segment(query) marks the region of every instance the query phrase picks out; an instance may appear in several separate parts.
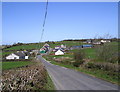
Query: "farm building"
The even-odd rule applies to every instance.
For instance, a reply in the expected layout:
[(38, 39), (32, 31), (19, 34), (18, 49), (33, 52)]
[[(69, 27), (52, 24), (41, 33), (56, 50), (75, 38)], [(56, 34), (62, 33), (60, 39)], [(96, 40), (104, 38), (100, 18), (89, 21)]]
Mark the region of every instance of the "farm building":
[(94, 46), (92, 45), (85, 44), (87, 45), (82, 45), (82, 48), (90, 48)]

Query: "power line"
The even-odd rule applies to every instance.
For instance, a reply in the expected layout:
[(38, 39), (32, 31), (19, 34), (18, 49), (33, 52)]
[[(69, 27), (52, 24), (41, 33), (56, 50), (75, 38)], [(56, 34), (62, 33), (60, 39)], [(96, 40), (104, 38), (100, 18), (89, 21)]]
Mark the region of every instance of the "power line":
[[(46, 5), (44, 17), (43, 23), (42, 28), (43, 26), (42, 31), (40, 40), (39, 44), (41, 42), (43, 37), (45, 28), (44, 29), (46, 22), (47, 15), (48, 9), (48, 0), (47, 0)], [(39, 45), (38, 48), (41, 46), (38, 44)]]
[(43, 37), (45, 24), (46, 24), (46, 21), (48, 9), (48, 0), (47, 0), (46, 4), (46, 8), (44, 17), (43, 24), (43, 29), (42, 30), (40, 42), (41, 42)]

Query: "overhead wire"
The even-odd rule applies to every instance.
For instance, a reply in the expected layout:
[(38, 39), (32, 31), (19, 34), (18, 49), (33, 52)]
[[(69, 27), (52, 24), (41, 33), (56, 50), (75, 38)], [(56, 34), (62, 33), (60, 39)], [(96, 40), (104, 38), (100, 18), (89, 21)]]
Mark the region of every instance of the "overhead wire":
[(46, 8), (44, 17), (43, 24), (43, 29), (42, 30), (40, 42), (41, 42), (43, 37), (45, 24), (46, 24), (46, 21), (48, 9), (48, 0), (47, 0), (46, 4)]
[(48, 0), (47, 0), (46, 5), (44, 17), (42, 28), (42, 31), (40, 40), (38, 46), (39, 44), (38, 50), (40, 48), (40, 44), (42, 41), (45, 29), (46, 20), (48, 12)]

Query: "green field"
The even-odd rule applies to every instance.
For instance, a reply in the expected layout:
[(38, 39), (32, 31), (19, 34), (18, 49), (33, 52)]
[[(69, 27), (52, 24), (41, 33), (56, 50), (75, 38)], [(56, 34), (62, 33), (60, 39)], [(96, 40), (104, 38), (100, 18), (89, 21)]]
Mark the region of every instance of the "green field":
[[(94, 59), (95, 57), (95, 48), (83, 48), (85, 49), (81, 49), (85, 52), (86, 58)], [(75, 49), (70, 51), (72, 52), (72, 53), (77, 51), (79, 49)]]
[(68, 47), (73, 46), (82, 45), (84, 43), (77, 41), (61, 41), (59, 42), (55, 42), (54, 44), (52, 43), (47, 43), (51, 46), (50, 47), (54, 48), (56, 46), (60, 46), (62, 44), (67, 46)]
[(33, 62), (29, 61), (17, 61), (11, 62), (13, 61), (9, 62), (2, 62), (2, 70), (12, 69), (15, 68), (24, 66), (34, 64)]
[[(6, 50), (22, 50), (20, 49), (25, 50), (38, 49), (39, 49), (46, 43), (38, 43), (40, 44), (36, 43), (32, 43), (32, 44), (23, 45), (15, 46), (9, 48), (3, 49)], [(63, 44), (69, 47), (69, 46), (82, 45), (82, 43), (77, 41), (61, 41), (57, 42), (53, 42), (55, 43), (49, 42), (48, 43), (52, 49), (53, 48), (56, 46), (60, 46), (59, 45)]]
[(8, 55), (12, 53), (13, 52), (2, 52), (2, 56)]
[(24, 45), (14, 46), (13, 46), (9, 48), (3, 49), (6, 50), (22, 50), (20, 49), (25, 50), (37, 49), (43, 46), (44, 43), (38, 44), (33, 43), (33, 44)]
[(84, 50), (86, 54), (86, 57), (92, 59), (96, 58), (95, 57), (95, 48), (85, 48)]

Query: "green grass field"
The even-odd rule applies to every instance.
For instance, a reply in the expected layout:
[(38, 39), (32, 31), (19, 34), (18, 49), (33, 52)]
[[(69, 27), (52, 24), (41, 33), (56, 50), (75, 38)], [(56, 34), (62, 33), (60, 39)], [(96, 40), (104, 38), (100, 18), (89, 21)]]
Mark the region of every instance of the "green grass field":
[(35, 64), (33, 62), (29, 61), (17, 61), (11, 62), (13, 61), (9, 62), (2, 62), (2, 70), (12, 69), (15, 68), (24, 66), (29, 65)]
[(86, 57), (92, 59), (96, 58), (95, 57), (95, 48), (85, 48), (84, 50), (86, 54)]
[[(85, 48), (82, 50), (84, 50), (86, 57), (87, 58), (94, 59), (95, 57), (95, 48)], [(75, 49), (70, 51), (72, 52), (72, 53), (77, 51), (79, 49)]]
[(2, 52), (2, 56), (8, 55), (12, 53), (13, 52)]
[(18, 46), (14, 46), (9, 48), (3, 49), (6, 50), (22, 50), (20, 49), (26, 50), (37, 49), (43, 46), (44, 43), (39, 43), (41, 44), (32, 43), (34, 44), (22, 45)]
[(62, 41), (58, 42), (53, 43), (55, 44), (51, 43), (47, 43), (51, 45), (49, 46), (53, 48), (56, 46), (60, 46), (61, 44), (65, 45), (69, 47), (69, 46), (73, 46), (82, 45), (84, 43), (77, 41)]
[[(37, 44), (39, 43), (35, 44), (37, 43), (31, 43), (33, 44), (25, 45), (15, 46), (8, 48), (4, 49), (7, 50), (21, 50), (19, 49), (28, 50), (35, 49), (39, 49), (46, 43), (41, 43)], [(59, 45), (63, 44), (67, 46), (73, 46), (78, 45), (82, 45), (82, 43), (77, 41), (58, 41), (60, 42), (56, 42), (53, 44), (52, 42), (48, 42), (48, 43), (52, 49), (53, 48), (56, 46), (60, 46)]]

